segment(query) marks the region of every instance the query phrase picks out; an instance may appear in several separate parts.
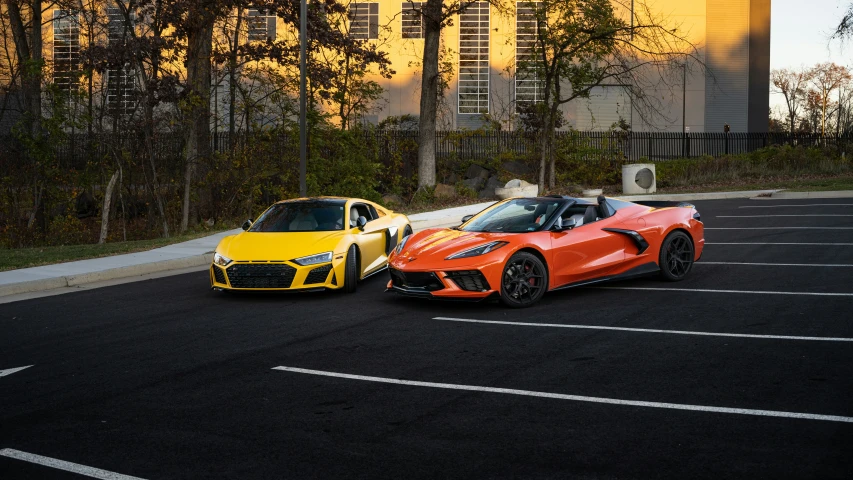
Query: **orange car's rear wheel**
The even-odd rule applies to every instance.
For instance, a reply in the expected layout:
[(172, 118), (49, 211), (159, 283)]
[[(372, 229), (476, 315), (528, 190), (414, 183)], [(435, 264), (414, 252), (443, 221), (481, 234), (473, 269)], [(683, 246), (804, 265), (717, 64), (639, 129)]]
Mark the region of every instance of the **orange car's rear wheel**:
[(694, 261), (694, 249), (693, 242), (687, 234), (681, 231), (676, 231), (669, 234), (664, 240), (662, 244), (659, 259), (659, 265), (662, 278), (669, 281), (679, 281), (685, 278), (692, 268)]
[(502, 277), (500, 294), (502, 303), (513, 308), (521, 308), (528, 307), (539, 301), (546, 291), (548, 283), (547, 270), (541, 260), (534, 255), (524, 252), (519, 252), (510, 257), (505, 266)]

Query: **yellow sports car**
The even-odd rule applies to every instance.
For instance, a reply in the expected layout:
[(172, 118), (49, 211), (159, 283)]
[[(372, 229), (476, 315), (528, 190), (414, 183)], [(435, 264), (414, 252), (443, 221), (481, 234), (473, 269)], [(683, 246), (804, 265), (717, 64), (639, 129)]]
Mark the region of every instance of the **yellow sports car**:
[(247, 220), (243, 225), (244, 232), (223, 238), (216, 249), (210, 271), (211, 288), (225, 290), (287, 290), (342, 289), (346, 292), (355, 292), (358, 281), (387, 268), (388, 255), (412, 230), (407, 217), (366, 200), (331, 197), (318, 197), (281, 201), (271, 206), (255, 221)]

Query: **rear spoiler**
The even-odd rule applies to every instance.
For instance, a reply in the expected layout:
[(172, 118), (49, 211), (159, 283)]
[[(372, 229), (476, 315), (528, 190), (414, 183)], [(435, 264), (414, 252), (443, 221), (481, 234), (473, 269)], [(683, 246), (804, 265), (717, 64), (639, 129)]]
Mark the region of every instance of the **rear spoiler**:
[(694, 208), (696, 206), (691, 203), (683, 201), (636, 201), (631, 203), (657, 208), (683, 207)]

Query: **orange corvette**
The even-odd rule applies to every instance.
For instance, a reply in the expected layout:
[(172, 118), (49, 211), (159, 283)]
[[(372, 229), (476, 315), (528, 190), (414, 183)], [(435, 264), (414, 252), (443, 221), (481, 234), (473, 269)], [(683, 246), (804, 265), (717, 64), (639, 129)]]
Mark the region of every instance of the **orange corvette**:
[(499, 202), (476, 215), (463, 218), (461, 226), (445, 229), (428, 229), (403, 239), (389, 258), (389, 291), (416, 297), (479, 300), (494, 296), (510, 307), (526, 307), (534, 304), (548, 291), (605, 281), (657, 274), (667, 281), (680, 281), (688, 275), (694, 262), (700, 258), (704, 244), (704, 227), (699, 214), (693, 205), (687, 203), (667, 202), (634, 203), (600, 196), (594, 201), (557, 196), (509, 199)]

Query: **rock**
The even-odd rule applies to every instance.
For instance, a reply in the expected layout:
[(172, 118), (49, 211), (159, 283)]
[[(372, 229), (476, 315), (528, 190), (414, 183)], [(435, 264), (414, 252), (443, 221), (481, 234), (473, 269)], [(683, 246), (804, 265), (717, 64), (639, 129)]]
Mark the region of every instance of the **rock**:
[[(537, 197), (539, 188), (538, 185), (533, 185), (518, 179), (508, 182), (506, 187), (502, 188), (495, 188), (495, 195), (502, 199), (513, 197)], [(511, 186), (512, 183), (515, 186)]]
[(508, 172), (519, 176), (528, 174), (532, 172), (532, 169), (528, 166), (518, 161), (508, 161), (503, 163), (501, 167)]
[(210, 228), (211, 226), (212, 228), (215, 224), (215, 219), (211, 217), (205, 221), (205, 225)]
[(488, 187), (487, 185), (487, 187), (479, 191), (478, 196), (479, 199), (491, 199), (495, 197), (495, 188), (493, 187)]
[(484, 182), (482, 178), (471, 178), (463, 181), (463, 184), (468, 188), (474, 191), (478, 191)]
[(438, 198), (439, 197), (452, 197), (456, 196), (456, 190), (453, 186), (439, 183), (440, 184), (436, 184), (434, 191), (434, 196)]
[(404, 204), (404, 200), (398, 195), (393, 194), (389, 195), (382, 196), (382, 201), (384, 205), (395, 205), (400, 206)]
[(486, 180), (490, 176), (490, 172), (486, 169), (479, 165), (473, 164), (469, 166), (466, 172), (466, 178), (471, 179), (479, 179)]
[(447, 176), (446, 181), (445, 183), (453, 185), (456, 184), (459, 180), (459, 176), (458, 174), (454, 172)]
[(531, 184), (523, 180), (517, 179), (513, 179), (508, 182), (503, 186), (506, 188), (516, 188), (530, 186)]
[(75, 208), (77, 217), (81, 219), (91, 217), (96, 215), (97, 206), (95, 198), (88, 192), (84, 190), (75, 198)]
[(493, 176), (489, 177), (485, 185), (486, 188), (490, 188), (493, 189), (502, 186), (502, 182), (497, 178), (499, 177), (493, 175)]

